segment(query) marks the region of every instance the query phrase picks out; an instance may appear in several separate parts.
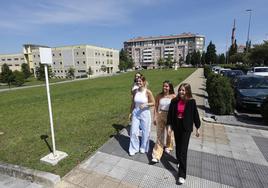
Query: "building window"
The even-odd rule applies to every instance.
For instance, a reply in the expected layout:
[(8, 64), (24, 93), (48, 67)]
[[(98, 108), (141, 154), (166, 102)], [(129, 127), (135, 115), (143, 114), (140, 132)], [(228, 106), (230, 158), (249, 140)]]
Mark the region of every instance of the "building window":
[(2, 61), (5, 61), (5, 59), (2, 59)]
[(24, 60), (24, 58), (21, 58), (21, 60)]
[(56, 73), (56, 70), (54, 70), (54, 73)]
[(61, 56), (61, 53), (59, 53), (59, 56)]
[(36, 65), (36, 63), (33, 64)]
[(62, 62), (60, 62), (60, 65), (62, 65)]
[(40, 57), (40, 55), (37, 56)]
[(83, 60), (83, 64), (86, 64), (85, 60), (84, 62)]
[(54, 66), (56, 63), (57, 62), (53, 62)]
[(32, 56), (35, 58), (35, 55)]
[(19, 64), (15, 64), (15, 66), (21, 66)]
[(84, 56), (85, 54), (85, 52), (81, 52), (83, 53)]
[(78, 55), (80, 53), (77, 52), (76, 54)]
[(79, 64), (79, 61), (77, 61), (77, 64)]
[(8, 57), (7, 61), (11, 61), (10, 57), (9, 59)]
[(54, 52), (53, 54), (53, 58), (55, 56)]
[(61, 73), (63, 73), (63, 70), (61, 70)]

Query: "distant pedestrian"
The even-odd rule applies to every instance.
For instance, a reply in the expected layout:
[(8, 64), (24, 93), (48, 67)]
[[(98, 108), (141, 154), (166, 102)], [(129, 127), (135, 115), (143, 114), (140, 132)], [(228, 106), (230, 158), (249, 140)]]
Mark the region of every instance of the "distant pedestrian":
[(193, 130), (193, 124), (195, 124), (196, 130), (196, 136), (199, 137), (200, 120), (199, 115), (197, 108), (196, 103), (192, 96), (191, 87), (188, 83), (184, 83), (179, 86), (178, 93), (177, 97), (172, 100), (169, 108), (167, 120), (167, 124), (171, 125), (174, 132), (176, 148), (176, 156), (178, 163), (178, 183), (181, 184), (185, 183), (187, 166), (187, 154), (189, 142), (190, 137)]
[[(170, 126), (167, 125), (167, 116), (169, 107), (171, 100), (172, 99), (176, 97), (172, 83), (169, 81), (164, 81), (162, 87), (162, 92), (157, 95), (155, 101), (156, 101), (155, 105), (154, 116), (154, 125), (156, 126), (157, 134), (157, 138), (152, 154), (152, 162), (155, 163), (159, 162), (162, 156), (164, 149), (165, 144), (166, 143), (165, 151), (168, 153), (172, 150), (173, 150), (173, 145), (174, 139), (173, 132)], [(166, 142), (165, 142), (165, 138), (166, 138)]]
[[(148, 152), (149, 148), (149, 138), (151, 126), (151, 116), (150, 107), (153, 107), (155, 104), (154, 98), (152, 92), (148, 89), (146, 88), (147, 82), (144, 76), (140, 76), (137, 80), (138, 89), (135, 90), (133, 94), (132, 102), (130, 112), (131, 110), (131, 123), (130, 136), (129, 155), (132, 156), (136, 154), (138, 152), (143, 153)], [(139, 135), (141, 129), (141, 142), (140, 144)]]

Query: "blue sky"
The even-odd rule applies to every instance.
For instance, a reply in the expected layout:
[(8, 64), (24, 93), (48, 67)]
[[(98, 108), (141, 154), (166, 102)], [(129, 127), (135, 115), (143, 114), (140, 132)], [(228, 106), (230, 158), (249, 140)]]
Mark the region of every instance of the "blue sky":
[(231, 32), (234, 19), (236, 19), (236, 38), (238, 44), (245, 44), (247, 37), (247, 33), (249, 18), (249, 13), (244, 10), (249, 9), (253, 9), (252, 14), (250, 34), (250, 38), (253, 44), (260, 43), (265, 39), (268, 40), (268, 0), (223, 0), (219, 1), (215, 0), (160, 0), (11, 0), (7, 1), (1, 1), (0, 22), (0, 54), (15, 53), (22, 51), (22, 44), (29, 43), (47, 45), (52, 47), (57, 46), (80, 44), (89, 44), (119, 49), (123, 48), (123, 42), (131, 38), (142, 36), (155, 36), (177, 34), (188, 32), (205, 35), (206, 39), (206, 47), (210, 40), (216, 45), (217, 53), (223, 53), (226, 49), (226, 45), (230, 45)]

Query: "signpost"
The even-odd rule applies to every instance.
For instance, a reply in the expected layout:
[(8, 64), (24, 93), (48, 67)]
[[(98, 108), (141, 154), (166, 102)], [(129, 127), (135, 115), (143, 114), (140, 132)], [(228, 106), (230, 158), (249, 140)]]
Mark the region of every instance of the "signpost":
[(55, 141), (54, 129), (53, 120), (52, 110), (51, 103), (49, 86), (48, 73), (48, 65), (52, 65), (52, 53), (51, 48), (47, 48), (41, 47), (39, 49), (40, 56), (40, 60), (41, 64), (44, 64), (45, 74), (46, 86), (48, 102), (48, 106), (50, 122), (51, 134), (52, 140), (53, 152), (40, 159), (43, 162), (50, 164), (54, 166), (55, 165), (61, 160), (68, 156), (68, 154), (64, 152), (56, 150)]

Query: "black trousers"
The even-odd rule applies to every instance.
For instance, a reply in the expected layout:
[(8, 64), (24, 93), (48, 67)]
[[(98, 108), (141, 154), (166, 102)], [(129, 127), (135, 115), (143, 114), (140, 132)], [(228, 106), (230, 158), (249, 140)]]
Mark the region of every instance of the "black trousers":
[(177, 119), (177, 125), (173, 127), (174, 131), (175, 140), (176, 146), (176, 157), (179, 165), (178, 176), (183, 178), (186, 179), (187, 161), (187, 153), (188, 149), (189, 141), (191, 134), (191, 132), (187, 131), (183, 128), (183, 119)]

